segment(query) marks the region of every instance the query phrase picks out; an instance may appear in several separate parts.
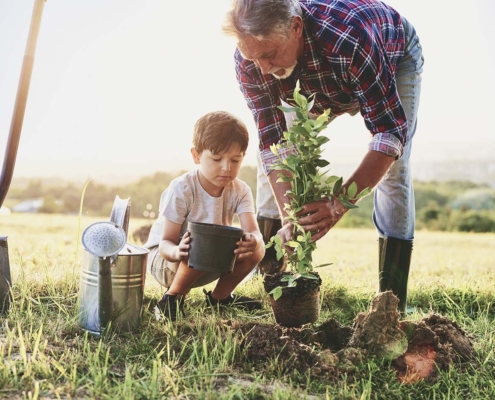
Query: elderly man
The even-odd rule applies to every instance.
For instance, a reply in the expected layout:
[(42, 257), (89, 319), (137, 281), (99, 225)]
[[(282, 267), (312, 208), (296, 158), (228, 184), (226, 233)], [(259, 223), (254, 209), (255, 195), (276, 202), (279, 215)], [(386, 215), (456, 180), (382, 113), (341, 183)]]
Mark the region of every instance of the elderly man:
[[(259, 133), (260, 167), (257, 205), (260, 227), (267, 235), (272, 233), (264, 225), (275, 227), (284, 219), (285, 194), (290, 185), (286, 182), (277, 182), (278, 174), (269, 169), (275, 157), (270, 150), (270, 145), (279, 141), (287, 125), (284, 113), (277, 108), (284, 101), (289, 101), (298, 80), (303, 96), (316, 95), (312, 112), (318, 114), (330, 108), (334, 118), (347, 112), (352, 115), (360, 113), (372, 137), (366, 154), (344, 186), (355, 182), (359, 189), (374, 188), (373, 222), (377, 229), (379, 246), (379, 291), (391, 290), (400, 298), (399, 309), (403, 314), (406, 308), (407, 286), (415, 226), (415, 210), (413, 186), (409, 162), (413, 137), (415, 133), (420, 93), (423, 58), (420, 43), (413, 26), (393, 8), (377, 0), (235, 0), (225, 22), (224, 33), (237, 39), (235, 58), (237, 79), (248, 106), (252, 111)], [(348, 210), (338, 200), (326, 198), (305, 206), (298, 221), (308, 231), (314, 232), (314, 240), (320, 239), (337, 223)], [(291, 227), (281, 224), (278, 233), (286, 242), (291, 237)]]

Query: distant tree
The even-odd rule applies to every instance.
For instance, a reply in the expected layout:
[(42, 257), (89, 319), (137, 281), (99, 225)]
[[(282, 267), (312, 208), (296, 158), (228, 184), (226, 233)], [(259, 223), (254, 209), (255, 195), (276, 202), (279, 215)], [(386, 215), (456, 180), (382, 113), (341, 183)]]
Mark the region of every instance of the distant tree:
[[(463, 181), (435, 182), (414, 181), (416, 203), (417, 229), (446, 231), (495, 232), (495, 208), (495, 189), (488, 186)], [(109, 218), (115, 198), (118, 194), (121, 198), (131, 197), (131, 217), (150, 219), (150, 224), (157, 218), (159, 202), (162, 193), (174, 178), (186, 172), (182, 171), (177, 173), (157, 172), (130, 184), (113, 186), (91, 181), (88, 186), (83, 201), (83, 215), (100, 216), (105, 219)], [(20, 200), (36, 198), (44, 198), (42, 212), (78, 214), (84, 185), (57, 181), (48, 183), (39, 179), (31, 179), (25, 186), (16, 186), (16, 191), (9, 191), (9, 203), (16, 204)], [(347, 213), (339, 224), (339, 228), (365, 227), (372, 228), (373, 193), (359, 201), (359, 207)], [(253, 166), (243, 166), (238, 176), (251, 187), (256, 198), (257, 167)], [(14, 202), (13, 192), (16, 196)]]
[(494, 219), (486, 213), (482, 213), (471, 210), (461, 214), (457, 223), (457, 229), (462, 232), (475, 232), (479, 233), (484, 232), (495, 232), (495, 219)]
[(469, 210), (491, 210), (495, 209), (495, 189), (487, 188), (474, 188), (476, 189), (471, 189), (457, 196), (452, 202), (452, 208), (458, 209)]
[(40, 198), (44, 196), (44, 192), (43, 185), (40, 179), (35, 179), (29, 181), (28, 185), (19, 195), (20, 198), (25, 199)]
[(40, 214), (41, 213), (53, 214), (60, 213), (62, 209), (62, 205), (60, 201), (57, 201), (53, 195), (49, 194), (48, 194), (43, 197), (43, 203), (39, 210)]
[(425, 223), (429, 223), (431, 221), (436, 220), (440, 217), (441, 212), (440, 208), (438, 204), (435, 200), (430, 200), (427, 205), (419, 210), (418, 216), (419, 220)]
[(414, 181), (414, 190), (416, 211), (428, 206), (429, 203), (433, 201), (440, 207), (446, 206), (452, 199), (456, 194), (450, 191), (437, 182), (422, 182)]

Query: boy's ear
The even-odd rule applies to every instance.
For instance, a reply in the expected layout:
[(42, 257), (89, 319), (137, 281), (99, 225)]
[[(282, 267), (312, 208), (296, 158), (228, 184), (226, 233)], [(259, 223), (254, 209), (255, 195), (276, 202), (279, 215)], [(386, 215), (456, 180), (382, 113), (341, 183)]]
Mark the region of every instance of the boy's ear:
[(200, 154), (195, 147), (191, 148), (191, 153), (193, 157), (193, 160), (195, 164), (199, 164), (200, 162)]

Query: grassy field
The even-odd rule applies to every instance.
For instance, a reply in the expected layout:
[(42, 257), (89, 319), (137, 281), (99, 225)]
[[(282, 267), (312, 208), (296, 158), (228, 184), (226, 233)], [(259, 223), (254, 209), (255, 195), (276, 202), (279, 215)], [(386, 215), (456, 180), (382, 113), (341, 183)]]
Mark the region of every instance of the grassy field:
[[(442, 372), (436, 382), (399, 383), (380, 359), (371, 359), (359, 366), (352, 376), (330, 384), (278, 362), (276, 356), (263, 365), (251, 362), (240, 345), (242, 338), (229, 328), (232, 324), (252, 321), (275, 323), (259, 275), (239, 287), (239, 292), (262, 299), (265, 305), (263, 312), (252, 314), (237, 312), (221, 314), (205, 310), (204, 297), (200, 289), (193, 289), (186, 302), (188, 318), (173, 324), (156, 322), (149, 309), (164, 291), (151, 276), (147, 275), (142, 329), (131, 334), (113, 333), (103, 338), (94, 337), (79, 329), (77, 314), (78, 288), (82, 251), (79, 232), (99, 218), (65, 216), (12, 214), (0, 217), (0, 236), (7, 236), (13, 284), (13, 307), (1, 318), (0, 337), (0, 398), (155, 399), (317, 399), (321, 398), (370, 399), (484, 399), (495, 398), (495, 357), (494, 353), (495, 281), (494, 276), (495, 234), (475, 234), (416, 232), (411, 270), (409, 304), (417, 309), (409, 318), (417, 321), (433, 310), (456, 321), (473, 337), (477, 359), (468, 365)], [(332, 317), (344, 324), (350, 324), (358, 312), (366, 310), (377, 290), (377, 238), (373, 230), (335, 229), (320, 241), (315, 256), (316, 263), (334, 263), (319, 270), (323, 278), (321, 320)], [(134, 219), (130, 223), (130, 232), (150, 221)]]

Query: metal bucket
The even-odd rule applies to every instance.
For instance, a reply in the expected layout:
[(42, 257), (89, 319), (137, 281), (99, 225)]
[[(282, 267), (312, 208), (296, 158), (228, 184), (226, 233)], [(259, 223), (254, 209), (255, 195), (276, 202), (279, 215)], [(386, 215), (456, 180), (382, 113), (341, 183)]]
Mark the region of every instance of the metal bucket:
[[(146, 272), (146, 263), (149, 250), (145, 248), (136, 246), (127, 243), (118, 254), (117, 258), (112, 262), (111, 271), (111, 311), (110, 322), (112, 329), (124, 332), (132, 331), (140, 327)], [(84, 249), (79, 289), (79, 325), (85, 330), (98, 335), (103, 331), (102, 322), (99, 315), (100, 300), (98, 292), (99, 257)]]

